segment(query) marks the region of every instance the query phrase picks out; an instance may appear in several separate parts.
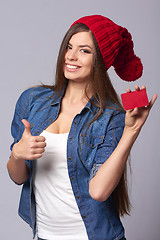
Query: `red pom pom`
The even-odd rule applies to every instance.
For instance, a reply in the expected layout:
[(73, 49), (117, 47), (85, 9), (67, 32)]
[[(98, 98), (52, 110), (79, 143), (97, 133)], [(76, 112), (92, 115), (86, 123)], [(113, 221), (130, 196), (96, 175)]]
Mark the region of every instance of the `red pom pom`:
[(119, 52), (113, 64), (114, 67), (116, 72), (120, 78), (126, 81), (134, 81), (141, 77), (142, 75), (143, 70), (143, 66), (140, 59), (134, 53), (134, 52), (133, 48), (134, 46), (131, 35), (128, 31), (127, 29), (123, 28), (120, 27), (121, 40), (121, 44)]
[(131, 60), (122, 66), (122, 68), (115, 68), (115, 70), (118, 76), (122, 79), (126, 81), (134, 81), (141, 77), (143, 72), (143, 66), (141, 62), (140, 58), (136, 57), (135, 55)]

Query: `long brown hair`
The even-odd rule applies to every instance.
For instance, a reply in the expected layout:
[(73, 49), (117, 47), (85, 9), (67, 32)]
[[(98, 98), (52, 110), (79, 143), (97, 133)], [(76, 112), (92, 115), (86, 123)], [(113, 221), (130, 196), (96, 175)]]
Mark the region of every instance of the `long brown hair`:
[[(93, 90), (94, 95), (93, 96), (95, 101), (91, 103), (98, 105), (96, 106), (100, 107), (98, 112), (90, 124), (98, 118), (102, 111), (104, 107), (108, 107), (105, 104), (107, 100), (117, 104), (120, 110), (123, 111), (117, 94), (111, 82), (107, 72), (105, 66), (99, 47), (95, 38), (93, 34), (89, 28), (85, 25), (81, 23), (77, 23), (70, 28), (67, 32), (61, 44), (57, 61), (55, 83), (53, 86), (47, 85), (42, 85), (45, 87), (50, 88), (56, 91), (56, 92), (60, 92), (66, 86), (68, 81), (65, 77), (63, 72), (64, 64), (64, 60), (65, 54), (69, 41), (73, 35), (79, 32), (91, 32), (95, 48), (95, 52), (93, 56), (93, 61), (92, 66), (91, 75)], [(128, 194), (127, 181), (127, 176), (126, 178), (127, 172), (126, 167), (117, 186), (113, 192), (112, 195), (118, 214), (122, 216), (125, 214), (129, 214), (130, 208), (130, 203)], [(87, 98), (87, 88), (85, 92)], [(88, 98), (89, 102), (91, 100)]]

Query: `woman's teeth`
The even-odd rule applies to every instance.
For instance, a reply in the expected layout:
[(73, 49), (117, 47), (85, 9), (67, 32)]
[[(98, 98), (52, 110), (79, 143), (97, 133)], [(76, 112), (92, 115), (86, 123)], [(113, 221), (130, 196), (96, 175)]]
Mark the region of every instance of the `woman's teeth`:
[(76, 66), (70, 65), (67, 64), (67, 67), (71, 69), (78, 69), (80, 67)]

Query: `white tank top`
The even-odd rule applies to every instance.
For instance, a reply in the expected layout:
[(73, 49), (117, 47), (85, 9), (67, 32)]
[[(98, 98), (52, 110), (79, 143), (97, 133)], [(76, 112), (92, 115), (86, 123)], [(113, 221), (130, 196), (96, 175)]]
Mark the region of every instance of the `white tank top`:
[(46, 145), (45, 151), (40, 159), (37, 160), (36, 167), (34, 183), (34, 190), (36, 202), (37, 231), (38, 237), (50, 240), (88, 240), (85, 226), (80, 214), (73, 192), (68, 174), (67, 161), (67, 143), (68, 133), (62, 134), (56, 134), (48, 132), (44, 130), (41, 135), (45, 137), (47, 146)]

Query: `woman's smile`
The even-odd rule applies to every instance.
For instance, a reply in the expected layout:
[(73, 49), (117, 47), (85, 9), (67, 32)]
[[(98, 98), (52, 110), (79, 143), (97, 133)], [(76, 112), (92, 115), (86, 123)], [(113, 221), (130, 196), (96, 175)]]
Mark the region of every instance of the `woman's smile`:
[(86, 83), (91, 80), (91, 73), (93, 58), (94, 46), (92, 37), (90, 32), (80, 32), (73, 35), (68, 43), (64, 59), (64, 76), (69, 80), (79, 82), (86, 82)]
[(65, 63), (66, 70), (70, 72), (74, 72), (80, 69), (82, 67), (80, 66), (67, 63)]

